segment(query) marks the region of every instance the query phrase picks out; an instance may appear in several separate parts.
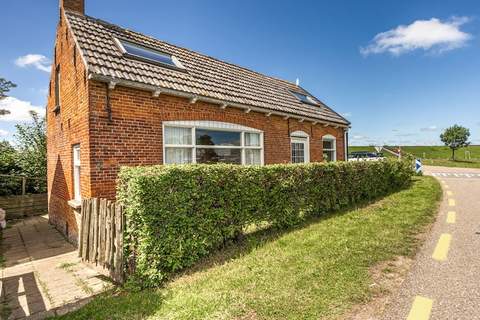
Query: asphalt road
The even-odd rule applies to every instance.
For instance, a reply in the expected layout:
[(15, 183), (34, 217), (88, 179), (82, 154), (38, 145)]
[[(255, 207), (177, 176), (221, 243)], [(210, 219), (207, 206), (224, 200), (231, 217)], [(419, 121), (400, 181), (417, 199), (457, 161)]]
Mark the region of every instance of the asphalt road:
[(394, 294), (391, 305), (387, 308), (383, 319), (397, 319), (420, 320), (435, 319), (450, 320), (456, 319), (469, 320), (480, 319), (480, 169), (447, 168), (441, 167), (425, 167), (425, 174), (433, 175), (442, 182), (444, 196), (438, 217), (424, 245), (416, 257), (413, 265), (404, 282), (398, 292)]

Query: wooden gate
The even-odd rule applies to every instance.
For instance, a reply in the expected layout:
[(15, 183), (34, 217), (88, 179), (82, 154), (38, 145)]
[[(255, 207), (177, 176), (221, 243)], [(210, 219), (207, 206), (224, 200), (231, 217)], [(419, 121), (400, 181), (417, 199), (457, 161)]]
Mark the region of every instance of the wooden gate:
[(120, 283), (124, 281), (123, 239), (124, 223), (123, 207), (115, 202), (104, 199), (91, 198), (82, 200), (81, 215), (81, 224), (79, 244), (79, 256), (85, 261), (107, 269), (113, 281)]

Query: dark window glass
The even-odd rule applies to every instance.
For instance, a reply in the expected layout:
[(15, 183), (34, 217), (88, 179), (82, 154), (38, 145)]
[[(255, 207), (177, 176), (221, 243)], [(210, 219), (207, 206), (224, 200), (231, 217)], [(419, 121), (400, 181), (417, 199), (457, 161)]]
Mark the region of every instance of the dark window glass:
[(176, 65), (173, 60), (171, 55), (165, 54), (155, 50), (144, 47), (128, 42), (124, 41), (120, 41), (124, 48), (127, 53), (131, 55), (161, 63), (176, 67)]
[(241, 149), (220, 149), (214, 148), (216, 149), (206, 148), (196, 148), (196, 159), (197, 163), (224, 163), (237, 164), (241, 164)]
[[(323, 151), (323, 160), (329, 162), (334, 161), (335, 159), (335, 151)], [(363, 159), (363, 156), (362, 157)]]
[(196, 145), (213, 146), (213, 145), (224, 146), (240, 146), (241, 134), (240, 132), (236, 132), (220, 131), (201, 129), (196, 129)]
[(292, 163), (304, 163), (305, 161), (305, 144), (303, 143), (299, 143), (293, 142), (292, 144), (291, 142), (292, 158)]
[(333, 141), (331, 140), (323, 140), (323, 149), (334, 149)]
[(296, 92), (291, 92), (302, 102), (312, 104), (317, 104), (317, 102), (311, 98), (312, 97), (306, 95), (302, 93)]
[(55, 72), (55, 105), (57, 108), (60, 104), (60, 69), (57, 65)]

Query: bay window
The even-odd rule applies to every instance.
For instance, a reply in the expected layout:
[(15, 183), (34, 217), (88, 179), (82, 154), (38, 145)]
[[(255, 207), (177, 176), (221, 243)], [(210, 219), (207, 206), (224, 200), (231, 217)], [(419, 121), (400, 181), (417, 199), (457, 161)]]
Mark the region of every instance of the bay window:
[(171, 164), (202, 163), (225, 163), (236, 164), (259, 165), (263, 164), (263, 133), (258, 130), (234, 124), (211, 121), (168, 121), (164, 123), (164, 164)]

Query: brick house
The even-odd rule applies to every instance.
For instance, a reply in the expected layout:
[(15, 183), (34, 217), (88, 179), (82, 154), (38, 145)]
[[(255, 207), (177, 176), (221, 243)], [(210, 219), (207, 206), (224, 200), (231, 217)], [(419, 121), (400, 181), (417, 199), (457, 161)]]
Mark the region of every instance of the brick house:
[(116, 179), (120, 166), (183, 163), (209, 163), (222, 162), (259, 165), (278, 163), (344, 160), (347, 152), (349, 122), (298, 85), (268, 76), (182, 48), (158, 40), (85, 15), (84, 0), (60, 0), (60, 17), (58, 25), (47, 109), (48, 175), (49, 220), (75, 243), (77, 237), (78, 209), (81, 198), (96, 197), (115, 198)]

